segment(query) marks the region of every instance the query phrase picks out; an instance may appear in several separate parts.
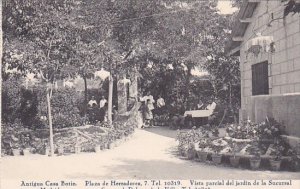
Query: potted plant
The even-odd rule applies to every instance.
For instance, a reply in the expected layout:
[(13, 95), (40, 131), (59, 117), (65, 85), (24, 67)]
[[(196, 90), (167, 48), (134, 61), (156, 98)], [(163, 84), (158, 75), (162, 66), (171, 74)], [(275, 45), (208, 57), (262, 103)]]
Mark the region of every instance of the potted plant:
[(284, 150), (284, 146), (281, 144), (279, 140), (276, 140), (274, 144), (272, 145), (272, 149), (270, 155), (273, 157), (268, 161), (270, 162), (270, 166), (271, 170), (275, 171), (279, 171), (280, 169), (281, 164), (282, 160), (282, 155)]
[(74, 147), (74, 151), (76, 155), (77, 154), (81, 152), (81, 147), (77, 142)]
[(222, 139), (217, 139), (213, 141), (212, 142), (212, 146), (214, 153), (212, 155), (212, 161), (216, 164), (220, 164), (222, 159), (222, 154), (220, 154), (221, 150), (225, 147), (224, 146), (228, 145), (228, 143)]
[(232, 144), (232, 149), (233, 155), (230, 156), (229, 161), (230, 159), (230, 163), (233, 167), (237, 167), (239, 166), (240, 156), (238, 156), (236, 155), (237, 151), (237, 145), (234, 141)]
[(187, 154), (187, 159), (191, 160), (195, 158), (196, 154), (195, 145), (192, 143), (191, 142), (188, 146), (186, 153), (187, 152), (186, 156)]
[(206, 152), (205, 149), (207, 146), (208, 148), (208, 139), (201, 139), (198, 144), (198, 146), (199, 150), (197, 150), (197, 154), (199, 159), (199, 161), (203, 162), (206, 161), (208, 154), (207, 150)]
[(22, 155), (26, 156), (30, 154), (30, 148), (25, 148), (27, 147), (23, 146), (21, 151)]
[(97, 143), (94, 147), (94, 151), (97, 153), (99, 153), (102, 149), (101, 150), (101, 145), (97, 145)]
[(251, 169), (256, 170), (260, 167), (261, 159), (260, 155), (261, 155), (258, 143), (256, 140), (252, 145), (248, 147), (247, 152), (248, 150), (251, 156), (252, 154), (252, 157), (248, 160), (250, 161), (250, 165)]
[(15, 144), (12, 145), (12, 154), (13, 156), (17, 156), (21, 154), (20, 153), (19, 145), (15, 143)]
[(178, 145), (178, 151), (181, 156), (185, 156), (186, 155), (187, 145), (187, 132), (179, 132), (178, 134), (177, 132), (176, 140), (177, 140), (179, 144)]
[(64, 154), (64, 150), (63, 146), (58, 146), (57, 151), (57, 153), (59, 156)]

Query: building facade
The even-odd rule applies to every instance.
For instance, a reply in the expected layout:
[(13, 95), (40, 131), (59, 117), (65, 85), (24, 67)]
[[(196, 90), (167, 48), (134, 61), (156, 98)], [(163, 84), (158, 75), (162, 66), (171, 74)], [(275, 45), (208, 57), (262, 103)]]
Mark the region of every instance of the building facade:
[[(241, 82), (241, 100), (240, 119), (250, 119), (256, 122), (264, 121), (266, 117), (272, 117), (284, 124), (289, 135), (296, 137), (300, 137), (300, 14), (287, 7), (287, 4), (290, 0), (284, 2), (278, 1), (271, 1), (245, 0), (242, 4), (241, 8), (237, 16), (237, 20), (232, 31), (232, 39), (228, 47), (229, 54), (240, 56)], [(297, 0), (292, 0), (296, 5), (300, 4)]]

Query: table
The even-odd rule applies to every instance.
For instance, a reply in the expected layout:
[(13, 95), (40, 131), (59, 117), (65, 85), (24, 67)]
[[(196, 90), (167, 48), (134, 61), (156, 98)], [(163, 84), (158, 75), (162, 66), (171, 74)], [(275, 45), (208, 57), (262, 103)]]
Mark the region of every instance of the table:
[(190, 115), (194, 118), (199, 118), (203, 117), (202, 118), (211, 116), (213, 112), (214, 111), (208, 110), (191, 110), (189, 111), (185, 111), (184, 116)]

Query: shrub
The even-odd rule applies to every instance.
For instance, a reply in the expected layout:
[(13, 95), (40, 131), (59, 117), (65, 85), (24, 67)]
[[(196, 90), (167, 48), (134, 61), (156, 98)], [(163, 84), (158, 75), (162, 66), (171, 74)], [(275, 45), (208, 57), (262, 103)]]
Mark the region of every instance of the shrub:
[[(54, 90), (52, 95), (51, 102), (51, 109), (53, 125), (56, 128), (70, 127), (74, 126), (78, 126), (82, 125), (84, 120), (83, 119), (80, 115), (79, 107), (82, 102), (82, 95), (79, 93), (73, 88), (64, 88), (62, 89)], [(46, 98), (45, 89), (41, 87), (39, 87), (35, 89), (38, 95), (38, 99), (39, 103), (38, 107), (39, 111), (39, 117), (44, 116), (48, 117), (47, 116), (47, 103)]]
[(21, 97), (21, 88), (22, 82), (20, 78), (16, 77), (11, 77), (4, 81), (2, 83), (2, 121), (6, 123), (13, 123), (16, 119), (20, 117)]

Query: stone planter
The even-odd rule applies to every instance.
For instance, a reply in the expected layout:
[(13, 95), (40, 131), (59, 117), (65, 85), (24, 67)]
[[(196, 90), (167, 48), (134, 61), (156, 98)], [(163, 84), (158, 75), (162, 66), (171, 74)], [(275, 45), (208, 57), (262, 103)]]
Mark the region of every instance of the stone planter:
[(251, 158), (249, 159), (250, 163), (250, 166), (252, 170), (256, 170), (260, 167), (261, 159), (259, 158)]
[(212, 159), (213, 163), (218, 164), (222, 163), (221, 162), (222, 156), (221, 154), (212, 154)]
[(238, 167), (239, 165), (240, 157), (238, 156), (231, 156), (229, 160), (230, 160), (230, 164), (234, 167)]
[(12, 155), (15, 156), (19, 156), (20, 154), (20, 150), (18, 149), (12, 149)]
[(197, 154), (200, 162), (205, 162), (207, 159), (208, 153), (203, 151), (197, 151)]
[(271, 159), (269, 160), (270, 164), (270, 167), (272, 171), (279, 171), (280, 169), (281, 164), (281, 160), (277, 160)]

